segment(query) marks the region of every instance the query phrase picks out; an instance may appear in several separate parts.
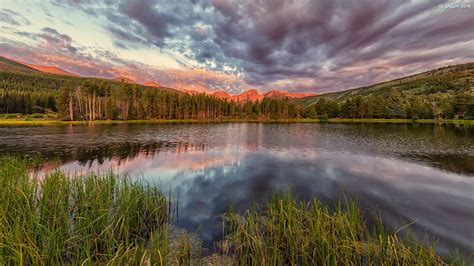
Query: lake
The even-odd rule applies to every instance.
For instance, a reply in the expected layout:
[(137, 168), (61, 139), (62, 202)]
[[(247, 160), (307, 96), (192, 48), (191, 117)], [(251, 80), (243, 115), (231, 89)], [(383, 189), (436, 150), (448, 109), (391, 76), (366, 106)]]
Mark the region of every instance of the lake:
[(93, 170), (124, 172), (162, 187), (166, 194), (170, 189), (177, 200), (179, 213), (177, 225), (199, 235), (208, 250), (222, 237), (221, 215), (226, 212), (231, 203), (236, 211), (248, 209), (253, 203), (266, 201), (273, 191), (290, 190), (298, 199), (307, 200), (317, 197), (330, 206), (346, 197), (357, 199), (364, 210), (381, 217), (386, 227), (392, 231), (410, 230), (420, 239), (439, 239), (438, 250), (443, 255), (448, 254), (448, 250), (457, 249), (465, 256), (474, 250), (474, 127), (458, 125), (404, 124), (320, 124), (304, 123), (274, 124), (252, 123), (224, 123), (220, 124), (129, 124), (0, 127), (0, 154), (40, 154), (47, 158), (60, 158), (62, 170), (75, 173)]

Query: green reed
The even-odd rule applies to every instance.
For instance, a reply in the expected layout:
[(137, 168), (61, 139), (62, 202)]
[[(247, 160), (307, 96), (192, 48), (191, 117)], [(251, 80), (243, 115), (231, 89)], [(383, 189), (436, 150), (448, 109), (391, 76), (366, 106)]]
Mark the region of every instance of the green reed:
[[(24, 159), (13, 157), (0, 157), (0, 264), (54, 265), (59, 264), (100, 264), (104, 263), (129, 265), (177, 263), (189, 261), (193, 254), (190, 250), (177, 252), (170, 250), (169, 235), (169, 207), (167, 199), (158, 188), (109, 173), (104, 175), (69, 176), (59, 171), (55, 171), (41, 178), (32, 176), (29, 171), (31, 164)], [(189, 248), (185, 242), (182, 247)]]
[[(41, 178), (31, 174), (30, 168), (37, 163), (18, 157), (0, 157), (0, 264), (5, 265), (109, 264), (114, 265), (195, 265), (206, 263), (206, 258), (200, 258), (200, 241), (192, 238), (186, 233), (174, 233), (170, 225), (172, 213), (177, 213), (167, 199), (157, 187), (109, 173), (104, 175), (93, 174), (71, 177), (57, 170)], [(266, 205), (249, 210), (242, 216), (229, 211), (223, 223), (224, 234), (227, 239), (220, 242), (221, 255), (207, 260), (222, 264), (257, 265), (385, 265), (412, 264), (434, 265), (445, 264), (442, 258), (436, 255), (433, 247), (416, 242), (408, 236), (401, 239), (398, 235), (386, 233), (380, 223), (369, 229), (357, 204), (353, 202), (338, 205), (333, 211), (316, 199), (309, 203), (298, 202), (289, 194), (275, 194)], [(461, 264), (462, 260), (452, 261)]]
[(438, 265), (444, 263), (441, 257), (436, 255), (434, 248), (417, 243), (408, 237), (401, 239), (395, 234), (387, 234), (381, 225), (377, 225), (369, 230), (362, 216), (362, 212), (356, 203), (350, 202), (343, 206), (339, 204), (333, 211), (316, 199), (309, 203), (298, 202), (288, 194), (279, 194), (273, 196), (269, 203), (263, 208), (255, 208), (247, 212), (242, 216), (231, 212), (227, 215), (226, 229), (228, 236), (228, 240), (232, 245), (232, 253), (236, 264), (245, 265), (397, 265), (412, 265), (416, 264), (429, 265)]

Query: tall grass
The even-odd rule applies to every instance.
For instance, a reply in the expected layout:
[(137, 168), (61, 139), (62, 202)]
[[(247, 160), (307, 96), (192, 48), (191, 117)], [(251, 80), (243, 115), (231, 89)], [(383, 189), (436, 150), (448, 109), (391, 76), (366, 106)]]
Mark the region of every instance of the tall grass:
[[(29, 163), (23, 159), (13, 157), (0, 157), (0, 264), (35, 264), (45, 265), (68, 264), (97, 264), (103, 263), (136, 265), (146, 263), (158, 264), (175, 263), (185, 263), (190, 261), (193, 253), (183, 251), (175, 252), (169, 248), (168, 223), (169, 216), (168, 201), (158, 188), (131, 181), (113, 174), (70, 177), (59, 171), (54, 172), (41, 179), (33, 177), (29, 174)], [(182, 243), (186, 248), (188, 243)]]
[[(0, 264), (13, 265), (101, 264), (124, 265), (159, 265), (174, 264), (178, 265), (201, 264), (207, 261), (199, 257), (200, 245), (186, 234), (174, 235), (170, 229), (170, 204), (158, 188), (111, 174), (70, 177), (58, 170), (42, 178), (33, 177), (30, 172), (31, 163), (19, 157), (0, 157)], [(356, 203), (349, 202), (332, 210), (317, 200), (307, 203), (298, 202), (288, 194), (276, 194), (264, 207), (255, 207), (241, 216), (230, 211), (224, 222), (224, 234), (228, 238), (221, 242), (221, 251), (225, 255), (209, 260), (221, 264), (260, 265), (344, 265), (348, 264), (381, 265), (415, 264), (432, 265), (445, 264), (432, 247), (421, 245), (408, 237), (401, 239), (395, 234), (387, 234), (381, 225), (368, 228)]]
[(237, 264), (244, 265), (397, 265), (437, 265), (445, 263), (440, 257), (436, 256), (433, 248), (423, 246), (409, 239), (400, 239), (396, 234), (387, 234), (380, 225), (370, 230), (366, 225), (359, 209), (355, 203), (349, 203), (344, 207), (340, 204), (333, 212), (316, 199), (308, 204), (296, 201), (290, 194), (285, 195), (275, 195), (265, 207), (260, 209), (256, 208), (247, 212), (243, 216), (230, 212), (227, 216), (226, 229), (229, 235), (229, 240), (233, 245), (231, 252)]

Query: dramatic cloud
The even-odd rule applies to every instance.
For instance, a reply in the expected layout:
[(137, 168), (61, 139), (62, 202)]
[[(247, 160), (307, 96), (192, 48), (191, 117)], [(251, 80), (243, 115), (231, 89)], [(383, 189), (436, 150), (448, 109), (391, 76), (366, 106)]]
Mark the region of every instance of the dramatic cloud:
[[(120, 59), (114, 52), (97, 49), (87, 53), (85, 47), (80, 47), (72, 56), (68, 50), (49, 49), (48, 46), (40, 46), (33, 48), (30, 46), (19, 43), (10, 44), (6, 43), (0, 37), (0, 51), (5, 55), (22, 61), (40, 65), (47, 65), (60, 67), (70, 72), (79, 74), (85, 76), (93, 76), (105, 78), (126, 77), (141, 82), (153, 81), (165, 86), (180, 89), (200, 91), (209, 91), (225, 90), (231, 93), (238, 93), (241, 91), (249, 89), (248, 85), (236, 76), (224, 74), (198, 69), (168, 69), (158, 68), (134, 61)], [(39, 35), (32, 35), (35, 38)]]
[(77, 49), (72, 46), (72, 41), (71, 37), (66, 34), (62, 34), (52, 28), (46, 27), (41, 29), (42, 33), (37, 36), (42, 39), (46, 42), (46, 46), (51, 49), (65, 49), (71, 53), (76, 53)]
[[(356, 1), (342, 0), (197, 0), (167, 1), (163, 0), (79, 1), (75, 0), (63, 1), (52, 0), (55, 5), (64, 8), (74, 8), (84, 11), (84, 17), (98, 18), (106, 33), (112, 38), (115, 49), (128, 50), (152, 48), (178, 56), (174, 59), (187, 68), (198, 68), (242, 79), (237, 83), (246, 85), (234, 87), (235, 82), (206, 89), (228, 88), (237, 91), (245, 87), (255, 87), (263, 91), (279, 88), (295, 91), (316, 92), (347, 89), (412, 74), (437, 67), (474, 60), (474, 9), (468, 2), (456, 1), (446, 5), (446, 0), (421, 1), (407, 0)], [(67, 49), (73, 48), (59, 33), (42, 30), (49, 35), (47, 41), (52, 44), (58, 44)], [(206, 86), (213, 82), (205, 82), (201, 86)]]

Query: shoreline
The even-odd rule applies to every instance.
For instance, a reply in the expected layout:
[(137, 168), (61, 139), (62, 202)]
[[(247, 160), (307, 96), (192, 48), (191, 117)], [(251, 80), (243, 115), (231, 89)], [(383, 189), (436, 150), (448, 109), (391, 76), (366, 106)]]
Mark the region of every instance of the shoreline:
[(67, 121), (52, 119), (10, 119), (0, 118), (0, 126), (45, 125), (74, 125), (105, 124), (203, 124), (226, 123), (358, 123), (363, 124), (367, 123), (396, 124), (433, 124), (442, 125), (446, 124), (465, 125), (474, 125), (474, 120), (467, 120), (445, 119), (440, 120), (432, 119), (420, 119), (416, 120), (408, 119), (348, 119), (344, 118), (316, 119), (231, 119), (209, 120), (185, 119), (176, 119), (170, 120), (166, 119), (162, 120), (155, 119), (149, 120), (101, 120), (89, 121), (85, 120), (77, 121)]

